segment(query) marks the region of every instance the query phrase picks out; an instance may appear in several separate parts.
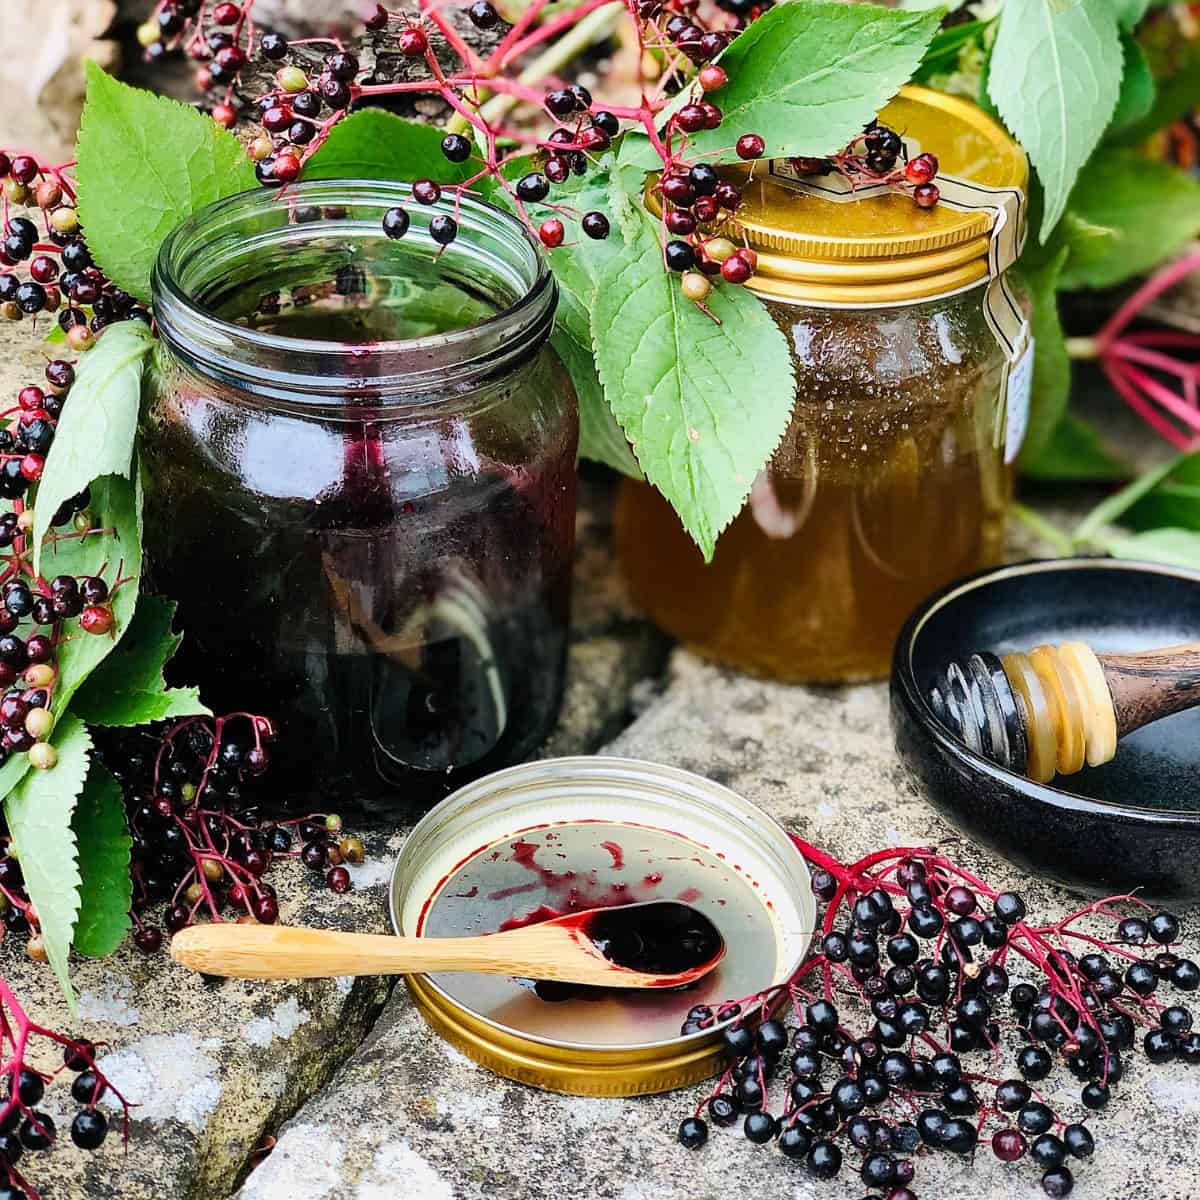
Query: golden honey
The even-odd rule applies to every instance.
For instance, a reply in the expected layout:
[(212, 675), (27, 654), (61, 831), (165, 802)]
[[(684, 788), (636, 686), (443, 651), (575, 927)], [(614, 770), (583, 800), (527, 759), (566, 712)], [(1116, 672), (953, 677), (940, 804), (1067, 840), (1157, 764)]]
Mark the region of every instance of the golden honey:
[(907, 615), (931, 590), (1000, 559), (1019, 414), (1009, 411), (1017, 340), (1006, 346), (996, 331), (995, 304), (1007, 298), (1009, 325), (1023, 317), (1008, 291), (997, 297), (994, 235), (1007, 220), (1009, 246), (1017, 244), (1026, 168), (1022, 153), (1000, 128), (973, 106), (917, 88), (907, 88), (880, 116), (915, 149), (938, 152), (944, 174), (974, 182), (997, 207), (919, 209), (897, 192), (832, 199), (793, 189), (786, 178), (754, 169), (738, 219), (759, 256), (759, 272), (751, 283), (788, 340), (797, 382), (791, 426), (707, 565), (660, 494), (644, 483), (625, 482), (617, 505), (616, 534), (620, 559), (638, 602), (657, 624), (699, 652), (750, 672), (795, 681), (853, 681), (886, 675), (894, 639)]

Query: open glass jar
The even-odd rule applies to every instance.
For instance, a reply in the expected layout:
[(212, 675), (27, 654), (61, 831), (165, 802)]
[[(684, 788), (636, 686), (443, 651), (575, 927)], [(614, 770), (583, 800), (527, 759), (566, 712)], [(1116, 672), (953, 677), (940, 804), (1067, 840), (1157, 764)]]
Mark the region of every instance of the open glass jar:
[(662, 495), (644, 483), (626, 482), (618, 501), (616, 532), (620, 558), (638, 601), (661, 627), (704, 654), (757, 674), (796, 681), (842, 681), (885, 676), (894, 640), (906, 616), (930, 591), (1001, 556), (1012, 459), (1023, 429), (1027, 393), (1020, 392), (1029, 349), (1021, 312), (1001, 275), (1020, 242), (1021, 204), (1028, 171), (1022, 151), (984, 113), (962, 101), (912, 86), (880, 113), (880, 122), (902, 134), (909, 154), (930, 151), (940, 158), (943, 201), (923, 211), (907, 195), (884, 189), (849, 190), (838, 176), (805, 176), (790, 163), (756, 164), (745, 187), (737, 221), (759, 260), (750, 284), (788, 338), (796, 374), (796, 402), (790, 427), (707, 566)]
[[(179, 600), (185, 639), (179, 667), (217, 711), (247, 711), (272, 716), (280, 729), (271, 768), (287, 798), (382, 809), (428, 805), (468, 779), (526, 757), (555, 721), (563, 683), (575, 517), (576, 402), (568, 377), (547, 344), (558, 294), (540, 252), (516, 220), (480, 202), (462, 201), (457, 239), (443, 249), (428, 234), (434, 210), (411, 202), (407, 185), (340, 180), (238, 195), (195, 214), (165, 241), (154, 275), (154, 307), (165, 350), (161, 372), (143, 416), (140, 446), (147, 495), (145, 536), (150, 585)], [(381, 217), (398, 204), (412, 215), (403, 240), (385, 238)]]

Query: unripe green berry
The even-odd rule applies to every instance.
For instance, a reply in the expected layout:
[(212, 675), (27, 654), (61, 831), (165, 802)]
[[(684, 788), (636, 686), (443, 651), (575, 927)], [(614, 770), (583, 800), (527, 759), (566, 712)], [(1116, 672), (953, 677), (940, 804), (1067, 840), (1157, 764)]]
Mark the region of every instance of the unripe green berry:
[(337, 814), (328, 814), (325, 819), (325, 828), (330, 832), (337, 832), (341, 830), (343, 826), (342, 818)]
[(54, 726), (54, 718), (47, 708), (34, 708), (28, 712), (25, 722), (25, 728), (28, 734), (40, 742), (47, 738)]
[(702, 302), (711, 292), (711, 284), (707, 277), (697, 271), (688, 271), (681, 278), (681, 289), (685, 297), (696, 302)]
[(137, 27), (136, 34), (138, 42), (144, 47), (148, 47), (160, 41), (161, 35), (158, 24), (153, 21), (147, 21)]
[(58, 754), (54, 747), (48, 742), (37, 742), (28, 752), (28, 758), (31, 765), (35, 768), (41, 770), (49, 770), (55, 767), (58, 761)]
[(276, 72), (275, 78), (278, 85), (285, 93), (296, 94), (308, 90), (309, 84), (307, 76), (303, 70), (295, 66), (286, 66)]

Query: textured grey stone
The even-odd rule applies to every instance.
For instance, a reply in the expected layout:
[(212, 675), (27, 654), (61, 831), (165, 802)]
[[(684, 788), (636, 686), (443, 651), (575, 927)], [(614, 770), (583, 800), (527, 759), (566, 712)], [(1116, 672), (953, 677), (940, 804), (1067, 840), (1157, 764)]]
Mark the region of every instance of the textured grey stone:
[[(297, 1165), (327, 1156), (335, 1161), (311, 1193), (329, 1200), (374, 1200), (413, 1193), (439, 1200), (546, 1200), (587, 1195), (602, 1200), (716, 1200), (739, 1194), (782, 1200), (851, 1195), (852, 1183), (819, 1184), (769, 1149), (754, 1148), (735, 1131), (715, 1131), (705, 1150), (689, 1154), (673, 1140), (677, 1122), (704, 1091), (638, 1100), (580, 1099), (546, 1095), (495, 1077), (438, 1041), (398, 987), (371, 1037), (322, 1092), (309, 1101), (282, 1131), (276, 1152), (250, 1176), (240, 1200), (286, 1200)], [(666, 689), (608, 749), (684, 767), (725, 783), (758, 803), (806, 838), (845, 860), (881, 847), (953, 842), (955, 835), (905, 783), (890, 740), (884, 685), (805, 689), (761, 682), (720, 669), (681, 651), (673, 655)], [(1191, 1195), (1197, 1181), (1194, 1140), (1200, 1097), (1194, 1073), (1180, 1066), (1153, 1068), (1136, 1061), (1106, 1112), (1089, 1120), (1100, 1142), (1095, 1159), (1077, 1170), (1077, 1194), (1099, 1200), (1136, 1196), (1164, 1200)], [(941, 1156), (920, 1160), (917, 1194), (995, 1199), (1041, 1196), (1036, 1171), (1027, 1163), (1006, 1168), (981, 1151), (972, 1164)], [(971, 846), (956, 842), (950, 853), (988, 880), (1020, 888), (1036, 914), (1061, 915), (1076, 907), (1070, 896)], [(1068, 1076), (1060, 1098), (1081, 1116), (1076, 1089)], [(1193, 942), (1200, 930), (1193, 915), (1185, 933)]]

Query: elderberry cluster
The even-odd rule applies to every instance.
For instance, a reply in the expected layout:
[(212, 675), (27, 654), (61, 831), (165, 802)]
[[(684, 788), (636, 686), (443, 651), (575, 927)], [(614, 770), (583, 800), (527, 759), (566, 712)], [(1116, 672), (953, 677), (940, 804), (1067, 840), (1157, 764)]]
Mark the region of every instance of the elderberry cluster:
[[(122, 786), (133, 841), (132, 862), (135, 945), (150, 954), (163, 945), (163, 929), (170, 935), (201, 919), (220, 920), (224, 916), (272, 925), (279, 917), (278, 893), (264, 878), (276, 860), (297, 857), (309, 869), (323, 873), (327, 888), (336, 893), (348, 892), (352, 881), (344, 864), (362, 863), (366, 852), (359, 838), (343, 835), (341, 818), (334, 814), (280, 820), (264, 818), (256, 791), (269, 766), (275, 730), (268, 718), (241, 714), (217, 719), (190, 718), (157, 730), (110, 731), (98, 749), (101, 760)], [(146, 915), (152, 907), (165, 902), (161, 928)]]
[[(28, 754), (31, 766), (46, 770), (56, 765), (57, 753), (48, 740), (54, 727), (51, 707), (58, 676), (58, 658), (62, 642), (81, 633), (93, 636), (107, 635), (113, 627), (112, 594), (121, 585), (118, 562), (111, 578), (61, 574), (48, 579), (35, 575), (27, 553), (34, 513), (23, 502), (29, 487), (40, 478), (74, 379), (74, 366), (63, 360), (53, 360), (45, 366), (45, 388), (33, 384), (22, 389), (7, 415), (18, 414), (6, 428), (0, 428), (0, 496), (12, 503), (0, 518), (0, 766), (14, 754)], [(91, 497), (86, 490), (63, 504), (51, 517), (51, 543), (66, 539), (107, 536), (89, 507)]]
[[(59, 322), (73, 350), (90, 349), (95, 333), (111, 322), (134, 317), (148, 321), (148, 315), (128, 294), (115, 287), (94, 264), (80, 230), (71, 182), (62, 169), (41, 164), (30, 155), (0, 152), (0, 176), (5, 218), (0, 253), (0, 315), (11, 322), (46, 312), (59, 314)], [(32, 218), (12, 213), (10, 206), (34, 205), (42, 228)]]
[(833, 170), (841, 174), (854, 186), (880, 184), (909, 195), (919, 209), (932, 209), (940, 201), (940, 190), (933, 181), (938, 174), (939, 164), (935, 155), (925, 152), (908, 158), (903, 140), (898, 133), (876, 121), (867, 126), (863, 133), (842, 152), (827, 159), (792, 159), (793, 164), (806, 173), (827, 174)]
[[(0, 1036), (0, 1069), (5, 1081), (0, 1097), (0, 1200), (27, 1200), (39, 1194), (24, 1177), (31, 1154), (49, 1151), (58, 1138), (55, 1122), (41, 1106), (49, 1086), (63, 1073), (73, 1076), (69, 1092), (77, 1107), (70, 1126), (71, 1141), (82, 1150), (94, 1151), (102, 1145), (110, 1131), (109, 1119), (96, 1106), (109, 1095), (123, 1111), (124, 1133), (128, 1134), (128, 1104), (98, 1066), (95, 1058), (101, 1046), (85, 1039), (74, 1039), (32, 1023), (7, 985), (0, 979), (0, 1005), (4, 1022)], [(43, 1039), (61, 1046), (62, 1066), (55, 1072), (44, 1072), (30, 1065), (27, 1057), (35, 1039)]]
[[(1071, 1167), (1093, 1154), (1095, 1140), (1083, 1121), (1057, 1111), (1035, 1086), (1063, 1066), (1082, 1083), (1081, 1109), (1103, 1109), (1138, 1041), (1151, 1062), (1200, 1063), (1200, 1038), (1188, 1008), (1155, 999), (1163, 983), (1188, 993), (1200, 987), (1200, 966), (1169, 949), (1178, 940), (1179, 919), (1161, 910), (1120, 917), (1116, 901), (1101, 901), (1050, 926), (1031, 925), (1022, 896), (969, 885), (947, 860), (930, 852), (891, 863), (876, 874), (852, 868), (814, 872), (813, 891), (830, 904), (817, 952), (785, 987), (719, 1007), (696, 1006), (680, 1031), (686, 1035), (721, 1026), (729, 1064), (714, 1091), (679, 1127), (679, 1142), (696, 1149), (707, 1141), (709, 1123), (725, 1127), (739, 1121), (750, 1142), (776, 1144), (783, 1158), (800, 1160), (820, 1180), (838, 1176), (847, 1155), (857, 1151), (855, 1168), (875, 1200), (913, 1200), (914, 1154), (919, 1149), (967, 1155), (986, 1139), (997, 1159), (1007, 1163), (1027, 1157), (1041, 1170), (1041, 1186), (1048, 1197), (1066, 1197), (1075, 1186)], [(770, 1095), (786, 1055), (788, 1067), (782, 1111), (772, 1114)], [(1099, 919), (1116, 926), (1108, 941), (1081, 929), (1078, 922)], [(792, 1032), (770, 1012), (789, 999), (799, 1027)], [(1016, 1069), (1008, 1076), (993, 1074), (1007, 1049)], [(817, 995), (800, 983), (807, 976), (821, 977)], [(1073, 939), (1090, 949), (1080, 958), (1067, 948)], [(1009, 968), (1029, 973), (1030, 979), (1010, 980)]]

